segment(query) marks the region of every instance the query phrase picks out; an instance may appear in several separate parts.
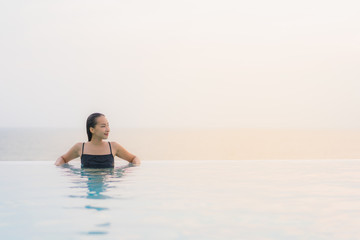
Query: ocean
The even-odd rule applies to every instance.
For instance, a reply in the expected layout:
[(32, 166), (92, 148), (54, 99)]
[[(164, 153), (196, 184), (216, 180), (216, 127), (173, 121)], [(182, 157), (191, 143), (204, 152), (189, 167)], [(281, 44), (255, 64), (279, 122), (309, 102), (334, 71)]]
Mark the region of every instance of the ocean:
[[(155, 129), (145, 128), (143, 129), (121, 129), (111, 130), (108, 141), (117, 141), (130, 152), (145, 160), (253, 160), (286, 159), (290, 160), (313, 159), (360, 159), (360, 130), (322, 129), (315, 130), (307, 129)], [(86, 129), (56, 129), (36, 128), (12, 129), (0, 129), (0, 161), (22, 161), (55, 160), (67, 151), (76, 143), (87, 141)]]

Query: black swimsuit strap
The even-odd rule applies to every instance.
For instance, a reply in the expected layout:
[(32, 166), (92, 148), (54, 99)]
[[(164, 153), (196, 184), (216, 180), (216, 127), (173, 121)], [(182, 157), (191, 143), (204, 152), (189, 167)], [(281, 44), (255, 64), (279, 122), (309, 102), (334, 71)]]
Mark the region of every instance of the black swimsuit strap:
[(110, 154), (112, 154), (111, 144), (112, 143), (108, 142), (110, 147)]
[(83, 156), (84, 146), (85, 142), (83, 142), (82, 149), (82, 154)]

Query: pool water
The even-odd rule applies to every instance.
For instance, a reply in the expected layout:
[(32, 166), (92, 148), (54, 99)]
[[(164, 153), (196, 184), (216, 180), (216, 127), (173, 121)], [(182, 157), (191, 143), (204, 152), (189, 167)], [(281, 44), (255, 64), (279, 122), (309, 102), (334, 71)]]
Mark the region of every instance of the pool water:
[(153, 160), (143, 161), (141, 166), (136, 167), (121, 161), (112, 169), (81, 169), (79, 161), (75, 160), (58, 168), (48, 161), (0, 161), (0, 230), (2, 239), (184, 239), (254, 239), (258, 240), (269, 239), (357, 239), (360, 234), (358, 223), (360, 216), (360, 160), (340, 160), (183, 160), (160, 161)]

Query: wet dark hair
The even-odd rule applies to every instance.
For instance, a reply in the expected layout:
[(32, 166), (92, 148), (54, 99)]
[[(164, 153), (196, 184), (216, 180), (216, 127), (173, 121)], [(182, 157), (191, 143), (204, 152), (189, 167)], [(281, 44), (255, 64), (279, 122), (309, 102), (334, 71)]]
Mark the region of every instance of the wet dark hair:
[(86, 124), (86, 128), (88, 137), (88, 141), (91, 141), (92, 137), (92, 134), (90, 130), (90, 127), (95, 128), (95, 126), (97, 123), (96, 119), (101, 116), (105, 116), (104, 114), (100, 113), (92, 113), (87, 119)]

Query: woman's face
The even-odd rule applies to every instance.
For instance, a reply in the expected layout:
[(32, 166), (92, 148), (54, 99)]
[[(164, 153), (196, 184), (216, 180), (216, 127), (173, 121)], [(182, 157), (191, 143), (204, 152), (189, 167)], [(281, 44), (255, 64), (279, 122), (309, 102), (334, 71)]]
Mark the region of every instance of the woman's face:
[(97, 125), (96, 123), (95, 128), (90, 128), (91, 133), (92, 131), (93, 136), (95, 136), (102, 139), (107, 139), (109, 134), (110, 130), (109, 124), (105, 116), (99, 116), (101, 117), (97, 117), (96, 119)]

